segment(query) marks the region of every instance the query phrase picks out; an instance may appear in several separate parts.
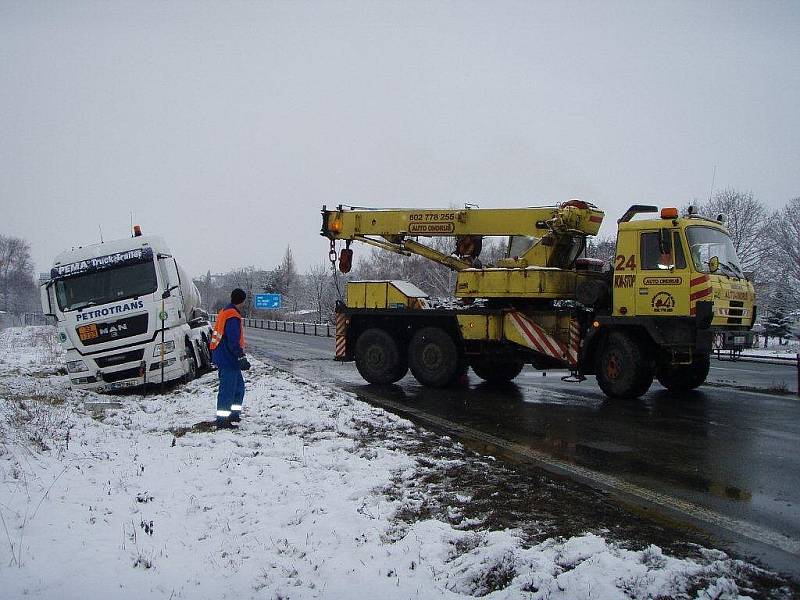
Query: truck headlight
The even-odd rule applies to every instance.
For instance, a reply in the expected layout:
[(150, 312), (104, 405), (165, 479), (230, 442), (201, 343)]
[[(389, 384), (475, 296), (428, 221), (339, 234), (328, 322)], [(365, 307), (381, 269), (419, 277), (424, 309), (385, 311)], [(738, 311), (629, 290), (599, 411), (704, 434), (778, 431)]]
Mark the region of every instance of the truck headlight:
[(76, 360), (74, 361), (68, 361), (66, 364), (68, 373), (76, 373), (84, 371), (88, 371), (88, 367), (83, 360)]
[[(171, 340), (171, 341), (164, 342), (163, 347), (164, 345), (164, 353), (166, 354), (174, 351), (175, 347), (175, 342)], [(157, 357), (161, 355), (161, 351), (162, 343), (157, 343), (154, 348), (153, 357)]]

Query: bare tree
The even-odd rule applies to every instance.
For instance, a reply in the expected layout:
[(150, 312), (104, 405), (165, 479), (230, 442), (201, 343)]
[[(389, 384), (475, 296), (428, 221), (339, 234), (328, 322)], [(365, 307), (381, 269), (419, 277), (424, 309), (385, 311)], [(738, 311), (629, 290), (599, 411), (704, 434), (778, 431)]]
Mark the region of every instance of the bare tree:
[(330, 267), (324, 263), (312, 266), (304, 275), (304, 295), (307, 305), (316, 312), (316, 323), (332, 322), (337, 295), (333, 278), (335, 275)]
[(30, 254), (30, 246), (28, 242), (20, 238), (4, 236), (0, 235), (0, 309), (17, 314), (36, 310), (38, 303), (36, 295), (37, 288), (33, 275), (34, 269)]
[(792, 199), (783, 209), (776, 212), (771, 221), (770, 230), (772, 234), (772, 260), (785, 271), (797, 290), (800, 290), (800, 197)]
[(299, 275), (297, 271), (290, 245), (287, 247), (281, 263), (271, 274), (269, 280), (269, 285), (276, 293), (281, 293), (283, 307), (288, 310), (297, 311), (301, 300), (301, 284)]
[(586, 255), (591, 258), (595, 258), (603, 261), (604, 265), (604, 270), (610, 268), (616, 253), (616, 238), (610, 237), (604, 237), (602, 238), (591, 239), (587, 242)]
[[(373, 248), (367, 257), (358, 261), (354, 273), (354, 279), (377, 280), (387, 280), (398, 279), (411, 282), (433, 297), (447, 297), (452, 296), (455, 288), (456, 272), (446, 266), (417, 255), (404, 256)], [(505, 239), (486, 238), (483, 243), (483, 247), (479, 257), (482, 265), (491, 266), (505, 255), (506, 247)], [(456, 237), (435, 237), (426, 239), (425, 244), (443, 254), (450, 255), (454, 253), (456, 248)]]
[(249, 317), (252, 311), (253, 296), (262, 290), (266, 276), (265, 271), (257, 269), (252, 266), (241, 268), (225, 274), (226, 288), (229, 288), (228, 293), (234, 288), (240, 288), (247, 293), (247, 300), (243, 308), (243, 316)]

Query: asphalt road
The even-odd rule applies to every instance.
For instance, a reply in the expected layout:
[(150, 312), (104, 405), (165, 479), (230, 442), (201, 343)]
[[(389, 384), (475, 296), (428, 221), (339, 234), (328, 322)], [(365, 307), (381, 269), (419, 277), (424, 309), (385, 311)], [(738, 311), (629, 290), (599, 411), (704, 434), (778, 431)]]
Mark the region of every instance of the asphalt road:
[(686, 505), (691, 522), (704, 524), (722, 523), (721, 537), (746, 554), (753, 555), (774, 568), (800, 576), (800, 397), (752, 392), (731, 387), (796, 389), (795, 367), (735, 362), (713, 362), (708, 384), (679, 398), (671, 397), (656, 381), (644, 397), (636, 401), (608, 401), (591, 378), (579, 384), (560, 381), (563, 372), (540, 373), (529, 367), (511, 384), (498, 389), (487, 385), (470, 372), (468, 387), (440, 390), (424, 389), (409, 374), (396, 385), (382, 388), (366, 385), (352, 363), (333, 362), (333, 340), (279, 332), (247, 329), (249, 350), (303, 377), (323, 384), (327, 383), (368, 396), (379, 396), (484, 434), (496, 436), (544, 457), (544, 464), (573, 465), (579, 479), (588, 473), (589, 483), (612, 480), (646, 498), (649, 494), (668, 499), (663, 504)]

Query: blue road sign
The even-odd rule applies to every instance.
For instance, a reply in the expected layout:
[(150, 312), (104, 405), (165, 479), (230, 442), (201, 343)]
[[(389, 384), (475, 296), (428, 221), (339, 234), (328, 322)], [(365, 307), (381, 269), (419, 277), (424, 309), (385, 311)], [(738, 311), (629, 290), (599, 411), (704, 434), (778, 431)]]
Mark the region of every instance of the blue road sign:
[(254, 308), (259, 309), (281, 309), (281, 294), (256, 294), (254, 297)]

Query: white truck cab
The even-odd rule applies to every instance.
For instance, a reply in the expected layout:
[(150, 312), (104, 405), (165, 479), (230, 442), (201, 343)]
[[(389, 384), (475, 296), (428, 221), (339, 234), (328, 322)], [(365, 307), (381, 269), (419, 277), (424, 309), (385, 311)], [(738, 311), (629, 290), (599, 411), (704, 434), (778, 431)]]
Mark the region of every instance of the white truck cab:
[(44, 313), (56, 317), (59, 339), (66, 351), (67, 368), (72, 388), (111, 391), (181, 378), (193, 378), (197, 369), (210, 366), (208, 343), (212, 335), (207, 316), (200, 307), (200, 294), (191, 279), (175, 260), (163, 239), (156, 236), (142, 236), (137, 226), (134, 237), (77, 248), (61, 253), (55, 258), (49, 279), (41, 284), (41, 299)]

